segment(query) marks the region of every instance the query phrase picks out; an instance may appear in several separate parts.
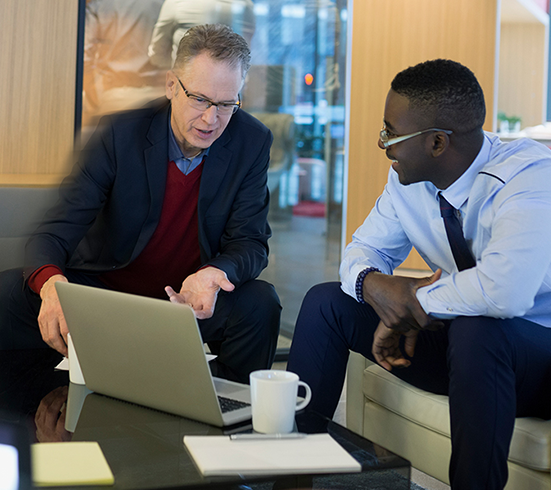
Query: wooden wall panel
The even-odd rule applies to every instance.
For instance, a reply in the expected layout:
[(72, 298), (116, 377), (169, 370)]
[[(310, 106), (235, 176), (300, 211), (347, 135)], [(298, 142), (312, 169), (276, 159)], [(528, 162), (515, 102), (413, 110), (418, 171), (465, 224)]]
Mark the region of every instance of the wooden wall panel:
[[(497, 2), (470, 0), (443, 1), (439, 0), (389, 0), (384, 2), (377, 0), (354, 0), (353, 5), (350, 123), (349, 128), (348, 194), (346, 228), (347, 242), (354, 230), (362, 223), (380, 194), (387, 179), (389, 161), (377, 145), (378, 134), (381, 128), (385, 101), (392, 79), (401, 70), (425, 60), (443, 57), (456, 60), (470, 67), (478, 78), (485, 92), (488, 112), (486, 125), (491, 128), (494, 109), (494, 88), (496, 72), (496, 48)], [(419, 256), (407, 260), (405, 266), (413, 268), (427, 268)]]
[(2, 51), (0, 58), (0, 183), (24, 183), (37, 184), (55, 181), (66, 169), (69, 156), (73, 149), (78, 15), (78, 0), (2, 0), (2, 14), (0, 18), (0, 44)]
[(542, 124), (546, 118), (546, 103), (547, 43), (548, 29), (546, 25), (534, 23), (504, 23), (501, 27), (499, 65), (499, 79), (498, 110), (503, 111), (509, 116), (517, 115), (522, 118), (521, 127), (528, 127)]

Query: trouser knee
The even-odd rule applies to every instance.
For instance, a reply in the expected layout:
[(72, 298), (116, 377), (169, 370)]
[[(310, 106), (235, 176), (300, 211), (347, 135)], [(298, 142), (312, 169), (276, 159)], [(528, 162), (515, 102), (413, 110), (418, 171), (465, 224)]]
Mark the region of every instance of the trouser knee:
[(275, 353), (279, 328), (281, 307), (273, 286), (263, 281), (256, 280), (245, 283), (233, 292), (221, 294), (218, 299), (215, 313), (212, 318), (199, 321), (203, 338), (209, 345), (212, 351), (218, 354), (216, 361), (216, 366), (211, 366), (215, 375), (242, 382), (248, 382), (249, 373), (258, 369), (266, 369), (271, 367)]
[(352, 300), (344, 293), (343, 293), (338, 282), (330, 282), (315, 285), (306, 293), (301, 306), (297, 323), (297, 328), (302, 328), (313, 327), (317, 329), (332, 325), (339, 323), (339, 318), (343, 312), (347, 310), (346, 304), (343, 308), (340, 304)]
[(306, 309), (310, 312), (317, 313), (323, 313), (327, 307), (330, 307), (335, 301), (339, 302), (342, 298), (340, 297), (344, 294), (340, 287), (340, 283), (336, 282), (328, 282), (315, 285), (307, 292), (302, 304), (302, 308)]
[(282, 307), (278, 296), (273, 285), (261, 280), (254, 280), (244, 284), (236, 291), (228, 294), (231, 295), (237, 295), (232, 308), (228, 319), (230, 324), (248, 324), (255, 325), (255, 329), (261, 329), (263, 334), (277, 337), (279, 330), (279, 326), (281, 311)]

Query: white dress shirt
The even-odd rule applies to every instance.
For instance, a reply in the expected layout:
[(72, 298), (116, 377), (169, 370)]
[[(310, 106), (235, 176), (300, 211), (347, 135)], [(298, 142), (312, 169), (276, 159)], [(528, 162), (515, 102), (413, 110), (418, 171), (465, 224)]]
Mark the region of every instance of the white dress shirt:
[(464, 235), (476, 261), (476, 267), (459, 272), (453, 258), (440, 212), (437, 188), (432, 183), (424, 182), (405, 186), (400, 184), (396, 173), (390, 169), (387, 185), (367, 218), (354, 234), (352, 242), (346, 247), (340, 270), (343, 291), (355, 298), (355, 284), (358, 274), (367, 267), (375, 267), (388, 275), (403, 262), (414, 245), (432, 271), (442, 268), (442, 279), (417, 291), (417, 298), (427, 313), (437, 318), (452, 318), (456, 316), (486, 316), (498, 318), (520, 317), (551, 328), (551, 150), (527, 138), (508, 143), (502, 143), (496, 135), (485, 133), (484, 143), (478, 155), (467, 171), (442, 194), (460, 212)]

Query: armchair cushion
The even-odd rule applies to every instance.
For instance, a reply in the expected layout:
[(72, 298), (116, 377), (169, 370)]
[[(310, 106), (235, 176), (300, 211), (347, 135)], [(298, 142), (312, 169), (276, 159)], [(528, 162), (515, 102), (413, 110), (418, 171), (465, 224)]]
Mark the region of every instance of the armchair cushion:
[[(411, 461), (414, 467), (448, 484), (448, 470), (451, 448), (448, 397), (429, 393), (409, 385), (358, 354), (351, 353), (348, 369), (346, 399), (347, 426), (352, 430)], [(551, 488), (551, 421), (534, 418), (517, 418), (509, 454), (509, 479), (506, 489), (521, 489), (542, 490)]]
[[(448, 400), (446, 396), (432, 394), (420, 389), (416, 388), (401, 380), (377, 365), (372, 365), (366, 369), (363, 384), (363, 390), (368, 398), (385, 408), (416, 424), (450, 438), (449, 407)], [(517, 418), (509, 455), (509, 460), (526, 467), (541, 471), (550, 471), (551, 451), (551, 422), (535, 418)]]

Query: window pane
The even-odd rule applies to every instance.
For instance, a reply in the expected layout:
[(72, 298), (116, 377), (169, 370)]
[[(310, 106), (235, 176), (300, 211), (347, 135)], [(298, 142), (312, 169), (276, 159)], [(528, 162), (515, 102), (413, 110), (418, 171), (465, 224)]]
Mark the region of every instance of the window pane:
[(313, 1), (266, 0), (255, 2), (255, 31), (252, 41), (252, 65), (243, 93), (244, 108), (263, 121), (274, 133), (269, 176), (271, 199), (270, 222), (272, 229), (270, 264), (261, 277), (274, 284), (283, 304), (281, 332), (291, 337), (302, 299), (311, 285), (330, 280), (338, 280), (343, 192), (346, 40), (347, 1)]
[(252, 65), (242, 93), (243, 108), (257, 117), (272, 130), (274, 136), (268, 182), (271, 194), (270, 222), (272, 229), (270, 264), (261, 277), (275, 285), (283, 304), (282, 332), (291, 337), (300, 305), (307, 290), (316, 283), (338, 279), (343, 191), (347, 0), (202, 0), (195, 2), (181, 2), (177, 0), (146, 0), (135, 2), (129, 11), (116, 2), (89, 0), (86, 8), (82, 142), (86, 141), (102, 114), (140, 106), (150, 100), (164, 95), (164, 79), (166, 70), (171, 68), (177, 44), (185, 31), (194, 25), (219, 22), (229, 25), (251, 43)]

